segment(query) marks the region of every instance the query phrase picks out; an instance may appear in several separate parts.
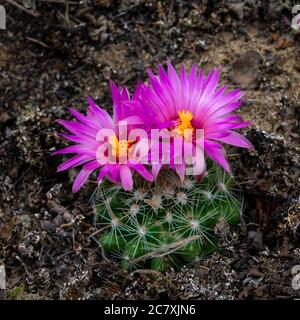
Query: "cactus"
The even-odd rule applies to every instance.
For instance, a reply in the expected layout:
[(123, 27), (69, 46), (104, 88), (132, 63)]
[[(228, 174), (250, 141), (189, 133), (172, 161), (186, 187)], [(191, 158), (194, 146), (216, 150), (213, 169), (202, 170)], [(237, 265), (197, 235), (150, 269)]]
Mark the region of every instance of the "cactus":
[(130, 192), (125, 192), (121, 186), (117, 186), (107, 181), (101, 183), (94, 198), (94, 205), (97, 215), (97, 220), (101, 225), (102, 234), (99, 238), (104, 251), (119, 259), (122, 267), (131, 270), (137, 268), (149, 268), (161, 271), (165, 271), (171, 268), (179, 269), (183, 266), (189, 266), (217, 249), (217, 237), (214, 232), (215, 226), (221, 221), (231, 225), (236, 224), (239, 220), (241, 208), (241, 203), (233, 184), (233, 178), (211, 162), (205, 175), (200, 182), (190, 175), (182, 183), (174, 172), (170, 170), (162, 170), (155, 183), (150, 183), (135, 176), (135, 188)]

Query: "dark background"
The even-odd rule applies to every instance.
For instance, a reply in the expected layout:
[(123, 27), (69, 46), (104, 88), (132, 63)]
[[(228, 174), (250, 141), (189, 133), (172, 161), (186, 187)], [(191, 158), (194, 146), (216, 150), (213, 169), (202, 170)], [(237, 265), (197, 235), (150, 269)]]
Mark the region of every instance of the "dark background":
[[(68, 6), (62, 1), (0, 1), (7, 11), (7, 30), (0, 30), (0, 264), (4, 265), (7, 273), (7, 299), (14, 299), (143, 299), (147, 298), (198, 299), (283, 299), (300, 297), (300, 291), (292, 288), (291, 268), (300, 263), (299, 238), (300, 234), (299, 175), (300, 35), (290, 27), (291, 11), (294, 1), (158, 1), (112, 0), (70, 1)], [(84, 97), (89, 94), (104, 108), (111, 109), (111, 100), (108, 83), (110, 78), (132, 90), (138, 79), (146, 80), (146, 67), (154, 67), (170, 59), (178, 69), (183, 62), (188, 68), (193, 62), (207, 71), (212, 67), (221, 66), (221, 84), (230, 83), (230, 87), (239, 86), (247, 91), (244, 105), (240, 111), (246, 120), (253, 120), (253, 126), (245, 133), (256, 148), (255, 152), (230, 149), (230, 160), (239, 189), (243, 191), (245, 200), (243, 220), (219, 243), (222, 250), (196, 265), (180, 272), (172, 271), (166, 274), (144, 270), (130, 274), (120, 269), (117, 263), (103, 256), (99, 247), (93, 209), (89, 199), (96, 186), (94, 179), (75, 196), (70, 190), (75, 171), (56, 174), (56, 167), (62, 161), (62, 157), (50, 157), (51, 152), (64, 146), (65, 142), (56, 135), (60, 129), (54, 121), (58, 118), (68, 118), (67, 107), (73, 106), (84, 112), (86, 104)]]

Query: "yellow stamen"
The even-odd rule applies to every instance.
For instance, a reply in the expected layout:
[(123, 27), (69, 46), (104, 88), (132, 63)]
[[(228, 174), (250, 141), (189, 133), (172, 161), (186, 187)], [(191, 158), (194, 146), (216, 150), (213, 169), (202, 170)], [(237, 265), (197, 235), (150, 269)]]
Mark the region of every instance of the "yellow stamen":
[(112, 155), (118, 157), (116, 158), (127, 156), (127, 154), (131, 151), (132, 145), (133, 147), (134, 141), (132, 140), (120, 140), (120, 142), (116, 136), (117, 135), (114, 135), (110, 137), (108, 141), (111, 146), (112, 150), (111, 148)]
[(194, 129), (191, 123), (191, 122), (193, 118), (193, 114), (189, 111), (184, 111), (184, 110), (178, 112), (179, 116), (179, 123), (172, 131), (172, 133), (176, 136), (181, 135), (179, 136), (183, 136), (186, 138), (190, 138), (192, 133), (193, 133)]

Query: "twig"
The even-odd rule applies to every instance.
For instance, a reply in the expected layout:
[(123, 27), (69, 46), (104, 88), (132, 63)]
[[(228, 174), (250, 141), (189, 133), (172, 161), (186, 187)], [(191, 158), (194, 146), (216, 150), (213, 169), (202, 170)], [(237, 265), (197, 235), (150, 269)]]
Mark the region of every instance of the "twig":
[(71, 222), (63, 224), (60, 226), (60, 229), (63, 229), (74, 228), (75, 225), (77, 221), (75, 220), (77, 219), (72, 219)]
[(104, 230), (108, 229), (110, 226), (111, 225), (107, 225), (102, 228), (98, 230), (97, 230), (89, 236), (88, 235), (88, 239), (92, 238), (93, 237), (99, 233), (100, 233)]
[(100, 242), (94, 237), (91, 238), (91, 239), (96, 242), (100, 249), (102, 258), (104, 259), (102, 260), (109, 261), (109, 260), (105, 255), (105, 254), (104, 250)]
[(74, 15), (74, 17), (78, 17), (90, 11), (91, 11), (92, 8), (90, 7), (85, 7), (85, 8), (78, 10)]
[(34, 278), (33, 277), (29, 272), (26, 265), (25, 264), (19, 256), (16, 256), (16, 259), (19, 260), (24, 268), (25, 272), (30, 280)]
[(26, 8), (15, 1), (13, 0), (7, 0), (8, 3), (15, 6), (16, 7), (21, 10), (33, 16), (34, 17), (39, 17), (41, 14), (37, 11), (33, 11)]
[(14, 186), (16, 186), (28, 173), (31, 169), (33, 167), (30, 166), (23, 174), (22, 176), (17, 179), (14, 183)]
[(161, 258), (170, 254), (178, 249), (183, 246), (191, 242), (200, 238), (202, 237), (199, 235), (195, 235), (185, 239), (179, 240), (171, 244), (164, 246), (163, 246), (145, 254), (146, 255), (141, 256), (137, 258), (132, 261), (134, 264), (138, 262), (148, 260), (146, 259), (156, 257)]
[(74, 33), (82, 31), (83, 29), (86, 25), (85, 22), (83, 25), (79, 25), (72, 27), (66, 26), (64, 25), (60, 25), (50, 24), (54, 27), (58, 29), (63, 30), (66, 32), (70, 33)]
[(55, 258), (57, 260), (59, 260), (64, 257), (74, 252), (73, 250), (70, 250), (60, 255)]
[(25, 37), (28, 41), (38, 44), (45, 48), (49, 48), (48, 49), (50, 48), (48, 45), (41, 41), (37, 39), (32, 38), (27, 36), (28, 37)]
[(152, 54), (155, 54), (156, 51), (155, 50), (151, 44), (148, 38), (142, 31), (139, 27), (137, 28), (138, 32), (145, 41), (149, 48)]

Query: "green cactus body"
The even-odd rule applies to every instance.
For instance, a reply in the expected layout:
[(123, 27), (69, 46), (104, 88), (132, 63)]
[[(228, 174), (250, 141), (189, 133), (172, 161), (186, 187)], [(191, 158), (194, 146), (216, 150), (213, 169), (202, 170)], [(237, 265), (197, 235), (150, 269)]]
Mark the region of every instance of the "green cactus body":
[(100, 184), (94, 202), (97, 215), (97, 221), (101, 224), (103, 232), (99, 238), (104, 251), (122, 260), (120, 265), (126, 269), (147, 268), (163, 271), (173, 268), (178, 269), (185, 265), (189, 265), (200, 260), (217, 249), (217, 242), (214, 228), (221, 220), (229, 225), (234, 225), (239, 221), (241, 209), (241, 203), (233, 186), (233, 179), (221, 169), (211, 164), (205, 176), (199, 181), (190, 176), (182, 183), (173, 171), (166, 170), (162, 171), (156, 182), (152, 184), (135, 178), (135, 189), (131, 192), (126, 192), (119, 187), (105, 181)]

